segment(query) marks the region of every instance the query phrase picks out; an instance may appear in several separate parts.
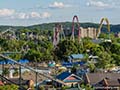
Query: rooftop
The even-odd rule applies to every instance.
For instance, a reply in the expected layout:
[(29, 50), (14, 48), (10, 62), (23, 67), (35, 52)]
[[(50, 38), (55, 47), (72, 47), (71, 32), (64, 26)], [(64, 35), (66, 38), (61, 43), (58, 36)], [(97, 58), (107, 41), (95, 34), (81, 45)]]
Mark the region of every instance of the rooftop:
[(101, 83), (104, 81), (102, 80), (106, 80), (106, 82), (107, 82), (109, 86), (119, 85), (120, 87), (120, 74), (116, 73), (87, 73), (89, 74), (85, 74), (87, 75), (85, 76), (87, 81), (86, 82), (91, 84), (92, 85), (96, 85), (94, 86), (98, 85), (97, 86), (101, 84), (103, 85), (105, 83)]
[(73, 73), (71, 73), (67, 71), (65, 72), (64, 72), (60, 74), (57, 76), (55, 77), (58, 79), (63, 80), (72, 74)]
[(84, 57), (84, 55), (82, 54), (72, 54), (69, 56), (73, 59), (83, 59)]

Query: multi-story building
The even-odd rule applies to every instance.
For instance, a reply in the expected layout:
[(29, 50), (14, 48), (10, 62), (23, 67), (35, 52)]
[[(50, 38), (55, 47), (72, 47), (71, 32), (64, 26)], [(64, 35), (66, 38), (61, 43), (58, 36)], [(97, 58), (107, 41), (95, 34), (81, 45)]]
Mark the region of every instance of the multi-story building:
[[(90, 27), (86, 28), (80, 27), (81, 33), (81, 38), (88, 37), (94, 39), (96, 38), (97, 31), (96, 28), (92, 28)], [(72, 35), (72, 31), (69, 27), (69, 29), (65, 29), (64, 27), (64, 31), (65, 35), (69, 36)], [(78, 34), (78, 30), (77, 29), (73, 30), (76, 31), (74, 33), (76, 37)]]
[(81, 26), (80, 30), (81, 28), (81, 38), (87, 37), (95, 39), (93, 38), (96, 38), (96, 28), (92, 28), (88, 27), (89, 28), (82, 28)]

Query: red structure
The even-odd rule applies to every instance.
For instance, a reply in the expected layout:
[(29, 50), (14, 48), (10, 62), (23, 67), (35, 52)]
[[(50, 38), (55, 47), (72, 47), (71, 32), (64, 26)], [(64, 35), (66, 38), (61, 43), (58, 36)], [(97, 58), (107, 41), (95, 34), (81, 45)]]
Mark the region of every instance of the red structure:
[[(56, 46), (62, 38), (65, 39), (65, 35), (61, 24), (60, 23), (56, 23), (54, 29), (53, 28), (54, 33), (53, 40), (53, 45)], [(75, 32), (74, 27), (74, 25), (75, 21), (74, 23), (75, 19), (77, 21), (78, 31), (78, 41), (80, 41), (80, 36), (81, 38), (80, 34), (81, 34), (79, 22), (78, 17), (76, 15), (73, 17), (72, 26), (72, 34), (71, 38), (74, 42), (74, 30)]]
[(80, 42), (80, 36), (81, 32), (80, 29), (79, 20), (77, 16), (76, 15), (73, 17), (72, 26), (72, 38), (74, 42), (74, 30), (75, 32), (74, 27), (74, 23), (76, 22), (74, 22), (76, 18), (78, 29), (78, 39)]
[(60, 39), (60, 34), (62, 27), (62, 25), (58, 23), (56, 24), (55, 25), (54, 30), (53, 43), (54, 47), (55, 46), (59, 43)]

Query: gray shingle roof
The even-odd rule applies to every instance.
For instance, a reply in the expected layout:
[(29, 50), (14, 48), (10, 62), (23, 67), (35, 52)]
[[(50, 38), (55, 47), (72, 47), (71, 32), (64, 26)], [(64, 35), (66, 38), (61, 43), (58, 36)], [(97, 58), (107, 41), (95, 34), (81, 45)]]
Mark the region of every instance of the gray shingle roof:
[[(88, 83), (87, 81), (91, 81), (89, 82), (91, 85), (95, 85), (96, 86), (96, 85), (99, 85), (102, 84), (103, 85), (103, 83), (101, 83), (103, 81), (103, 79), (106, 79), (107, 80), (107, 82), (109, 84), (109, 86), (120, 86), (120, 74), (117, 73), (88, 73), (88, 74), (86, 74), (88, 78), (87, 80), (86, 76), (85, 76), (85, 80)], [(88, 79), (90, 79), (88, 80)]]

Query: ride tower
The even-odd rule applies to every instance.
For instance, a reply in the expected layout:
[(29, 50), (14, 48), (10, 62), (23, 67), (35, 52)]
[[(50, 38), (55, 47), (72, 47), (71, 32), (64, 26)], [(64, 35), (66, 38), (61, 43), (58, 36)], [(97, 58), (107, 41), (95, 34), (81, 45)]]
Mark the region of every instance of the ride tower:
[(75, 22), (74, 22), (76, 18), (78, 29), (78, 42), (80, 42), (81, 36), (81, 32), (79, 22), (79, 20), (76, 14), (73, 18), (72, 23), (72, 33), (71, 38), (74, 42), (75, 40), (75, 35), (74, 37), (75, 31), (75, 27), (74, 29)]
[(56, 47), (59, 42), (60, 41), (65, 39), (65, 36), (62, 25), (58, 23), (56, 23), (54, 28), (53, 29), (54, 32), (53, 37), (53, 45)]
[(102, 26), (103, 26), (103, 25), (104, 20), (107, 24), (107, 28), (109, 36), (109, 40), (110, 38), (110, 24), (108, 19), (106, 18), (102, 18), (100, 22), (100, 25), (96, 33), (96, 39), (98, 39), (99, 35), (100, 35)]

